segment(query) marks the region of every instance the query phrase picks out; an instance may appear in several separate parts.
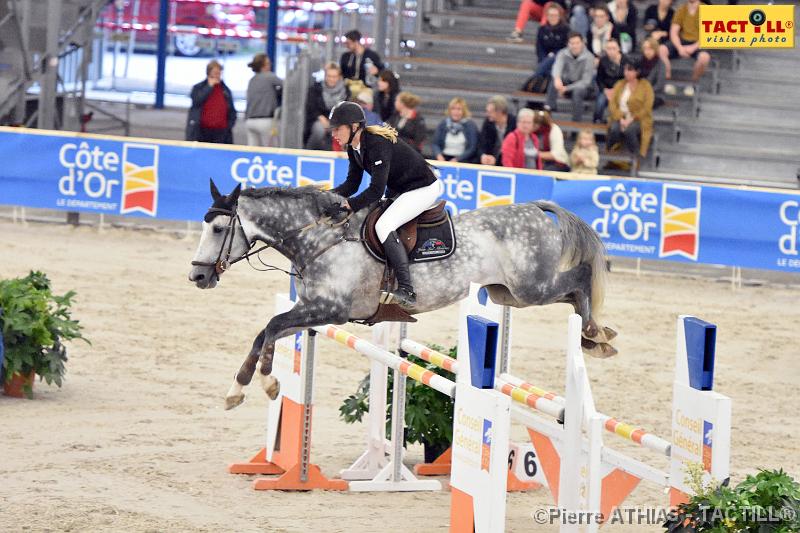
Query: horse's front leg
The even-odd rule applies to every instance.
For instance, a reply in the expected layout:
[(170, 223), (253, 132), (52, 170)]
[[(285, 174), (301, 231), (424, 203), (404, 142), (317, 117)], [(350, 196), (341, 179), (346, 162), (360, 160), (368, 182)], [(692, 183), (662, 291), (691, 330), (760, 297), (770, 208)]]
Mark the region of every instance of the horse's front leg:
[(280, 382), (271, 374), (276, 340), (292, 335), (305, 329), (330, 323), (340, 324), (346, 322), (347, 318), (344, 306), (335, 304), (327, 301), (298, 302), (290, 311), (274, 316), (270, 321), (264, 331), (263, 343), (259, 359), (260, 365), (260, 376), (262, 387), (271, 400), (276, 399), (280, 389)]
[(265, 330), (262, 330), (258, 335), (253, 342), (250, 352), (238, 371), (232, 384), (226, 395), (225, 402), (225, 409), (228, 410), (240, 405), (244, 400), (245, 396), (243, 391), (243, 387), (249, 384), (255, 371), (260, 353), (263, 345)]

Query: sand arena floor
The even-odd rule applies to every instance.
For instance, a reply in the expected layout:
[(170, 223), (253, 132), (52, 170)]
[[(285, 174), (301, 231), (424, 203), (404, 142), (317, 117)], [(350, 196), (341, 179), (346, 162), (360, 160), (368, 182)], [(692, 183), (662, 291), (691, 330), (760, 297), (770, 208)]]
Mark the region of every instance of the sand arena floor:
[[(0, 277), (23, 275), (32, 268), (48, 272), (58, 293), (73, 289), (79, 293), (74, 311), (92, 344), (72, 343), (65, 386), (61, 390), (36, 382), (34, 402), (0, 396), (0, 528), (4, 531), (286, 531), (357, 532), (446, 531), (449, 519), (449, 493), (265, 493), (252, 491), (250, 478), (226, 474), (227, 463), (245, 460), (262, 446), (267, 397), (251, 386), (245, 403), (234, 411), (223, 411), (223, 397), (252, 340), (272, 311), (274, 293), (287, 290), (289, 280), (280, 273), (262, 274), (238, 264), (214, 291), (198, 291), (186, 278), (197, 239), (141, 231), (33, 224), (25, 226), (0, 221)], [(669, 432), (675, 319), (679, 313), (693, 314), (719, 325), (715, 389), (733, 398), (732, 472), (735, 483), (758, 468), (779, 468), (800, 477), (800, 397), (795, 390), (800, 371), (795, 333), (800, 319), (800, 290), (774, 286), (731, 289), (729, 285), (710, 280), (611, 273), (604, 316), (619, 332), (617, 358), (587, 361), (598, 409), (666, 436)], [(338, 405), (355, 388), (358, 380), (340, 375), (342, 369), (366, 374), (369, 362), (360, 356), (321, 339), (317, 379), (312, 458), (329, 476), (346, 467), (362, 451), (364, 427), (347, 425), (338, 418)], [(569, 307), (562, 305), (514, 311), (513, 373), (554, 390), (563, 390), (563, 341)], [(534, 524), (532, 510), (551, 504), (548, 492), (508, 495), (507, 531), (556, 531), (555, 527)], [(410, 331), (415, 339), (449, 346), (456, 342), (456, 311), (452, 308), (424, 315)], [(627, 502), (631, 505), (664, 505), (667, 498), (656, 489), (642, 485)], [(662, 467), (666, 461), (611, 437), (606, 442)], [(613, 526), (604, 531), (662, 531), (658, 526)], [(409, 463), (421, 460), (421, 447), (410, 448)], [(365, 328), (348, 326), (354, 332), (365, 334)], [(516, 427), (513, 433), (522, 440), (523, 429)]]

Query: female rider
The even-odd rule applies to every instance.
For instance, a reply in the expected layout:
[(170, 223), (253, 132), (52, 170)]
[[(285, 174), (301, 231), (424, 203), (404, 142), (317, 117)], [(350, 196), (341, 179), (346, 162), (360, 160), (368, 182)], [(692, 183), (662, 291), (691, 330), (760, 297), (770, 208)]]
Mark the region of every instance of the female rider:
[[(325, 215), (335, 216), (342, 210), (358, 211), (381, 199), (385, 192), (395, 199), (376, 222), (376, 232), (383, 245), (389, 266), (394, 269), (398, 282), (398, 289), (382, 295), (381, 302), (386, 303), (397, 303), (404, 307), (414, 307), (416, 299), (409, 272), (407, 254), (396, 233), (397, 228), (434, 206), (444, 190), (437, 172), (425, 160), (419, 152), (397, 137), (397, 130), (385, 125), (365, 127), (365, 118), (362, 108), (355, 103), (345, 101), (334, 107), (329, 118), (333, 136), (347, 149), (349, 164), (347, 180), (331, 191), (347, 198), (342, 204), (335, 204), (326, 208)], [(359, 188), (365, 170), (371, 175), (370, 185), (360, 194), (351, 197)]]

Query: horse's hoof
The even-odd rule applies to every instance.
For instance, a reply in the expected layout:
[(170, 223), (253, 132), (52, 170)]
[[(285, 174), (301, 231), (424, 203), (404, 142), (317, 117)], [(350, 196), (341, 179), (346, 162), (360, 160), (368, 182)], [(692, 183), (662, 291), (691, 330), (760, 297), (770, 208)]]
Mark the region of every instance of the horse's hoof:
[(581, 343), (582, 351), (589, 356), (597, 358), (608, 358), (617, 354), (618, 352), (614, 347), (607, 343), (599, 343), (586, 339), (582, 339)]
[(270, 399), (270, 400), (274, 400), (278, 397), (280, 390), (280, 383), (278, 379), (271, 375), (267, 376), (262, 376), (262, 387), (265, 392)]
[(595, 331), (596, 332), (594, 336), (590, 336), (585, 329), (582, 331), (582, 335), (583, 339), (587, 339), (596, 343), (607, 343), (614, 339), (617, 335), (617, 331), (607, 327), (603, 327)]
[(606, 341), (604, 342), (608, 342), (612, 340), (617, 337), (618, 333), (614, 330), (608, 327), (603, 327), (603, 332), (604, 330)]
[(243, 392), (239, 394), (233, 395), (225, 397), (225, 410), (230, 410), (234, 408), (243, 403), (245, 396)]

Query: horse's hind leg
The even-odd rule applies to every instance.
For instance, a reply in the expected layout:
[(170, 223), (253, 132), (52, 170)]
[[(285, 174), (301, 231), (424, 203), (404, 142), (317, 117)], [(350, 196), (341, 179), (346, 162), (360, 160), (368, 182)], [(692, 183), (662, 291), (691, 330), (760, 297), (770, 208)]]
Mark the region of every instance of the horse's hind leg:
[(251, 382), (258, 360), (266, 330), (262, 330), (253, 342), (250, 352), (237, 373), (235, 379), (226, 395), (225, 404), (226, 411), (241, 404), (244, 400), (245, 396), (242, 389)]

